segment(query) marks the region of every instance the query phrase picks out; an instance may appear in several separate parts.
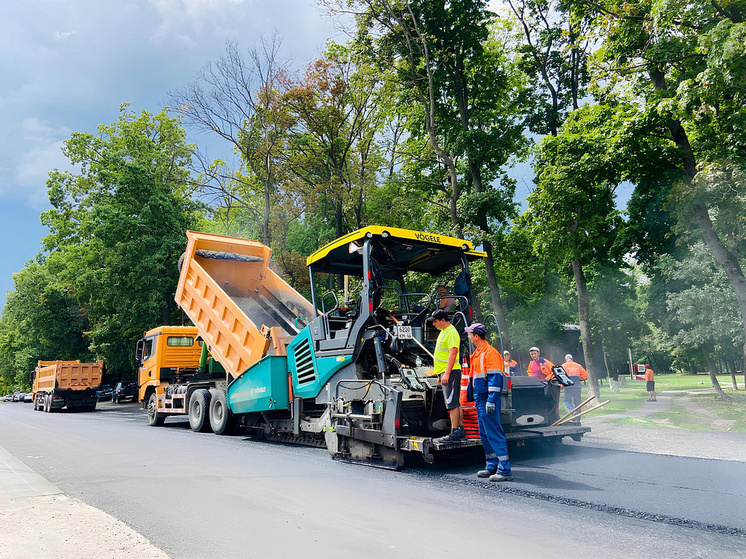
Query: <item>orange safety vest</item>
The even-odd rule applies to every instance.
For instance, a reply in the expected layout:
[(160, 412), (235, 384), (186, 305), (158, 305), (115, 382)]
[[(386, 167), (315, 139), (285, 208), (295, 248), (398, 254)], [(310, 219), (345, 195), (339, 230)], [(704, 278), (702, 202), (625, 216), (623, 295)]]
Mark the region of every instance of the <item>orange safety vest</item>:
[(563, 369), (565, 370), (568, 375), (572, 375), (579, 376), (581, 381), (587, 379), (588, 375), (587, 371), (579, 364), (573, 361), (569, 361), (562, 364)]
[(529, 362), (527, 370), (527, 374), (530, 376), (537, 376), (537, 378), (541, 378), (543, 380), (550, 380), (554, 379), (554, 374), (552, 371), (554, 364), (550, 361), (541, 357), (539, 358), (540, 370), (542, 374), (543, 372), (544, 377), (538, 376), (532, 374), (532, 370), (533, 360)]

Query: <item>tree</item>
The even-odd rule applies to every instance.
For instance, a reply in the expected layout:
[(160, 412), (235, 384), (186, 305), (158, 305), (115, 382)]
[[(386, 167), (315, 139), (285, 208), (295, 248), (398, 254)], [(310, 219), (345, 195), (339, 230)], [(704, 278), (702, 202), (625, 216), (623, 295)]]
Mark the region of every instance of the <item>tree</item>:
[[(511, 200), (515, 185), (501, 172), (508, 159), (523, 147), (522, 124), (517, 114), (516, 101), (521, 84), (497, 40), (489, 40), (494, 17), (483, 0), (472, 0), (458, 3), (439, 0), (359, 0), (352, 2), (324, 2), (339, 11), (351, 10), (356, 14), (358, 26), (357, 47), (371, 56), (379, 66), (396, 68), (400, 87), (397, 97), (400, 106), (417, 106), (406, 128), (413, 139), (425, 137), (438, 162), (427, 174), (431, 177), (445, 177), (450, 232), (458, 236), (471, 235), (489, 254), (485, 266), (492, 304), (509, 345), (509, 332), (494, 268), (491, 228), (497, 223), (506, 222), (515, 210)], [(459, 205), (464, 194), (468, 199)], [(492, 186), (499, 180), (499, 187)]]
[(588, 266), (596, 261), (606, 262), (622, 256), (614, 253), (616, 236), (622, 224), (622, 219), (615, 207), (614, 194), (616, 186), (625, 178), (622, 174), (624, 167), (619, 157), (627, 151), (622, 145), (629, 141), (626, 130), (618, 125), (619, 117), (614, 109), (598, 106), (588, 106), (572, 113), (556, 137), (549, 136), (544, 139), (538, 152), (536, 167), (542, 170), (537, 179), (537, 188), (529, 197), (529, 219), (532, 225), (535, 243), (562, 262), (568, 263), (572, 268), (577, 294), (578, 315), (586, 367), (589, 372), (590, 394), (599, 396), (598, 369), (595, 363), (591, 333), (590, 304), (587, 283)]
[(131, 371), (134, 365), (133, 343), (147, 329), (159, 324), (171, 324), (176, 317), (174, 295), (179, 273), (177, 262), (185, 247), (185, 230), (193, 226), (199, 206), (190, 198), (188, 166), (192, 149), (184, 142), (185, 134), (177, 119), (169, 118), (164, 111), (154, 116), (144, 111), (139, 116), (127, 111), (123, 104), (118, 122), (99, 127), (98, 135), (76, 132), (63, 145), (63, 152), (80, 172), (51, 171), (47, 183), (53, 208), (42, 214), (42, 223), (49, 227), (50, 233), (43, 241), (50, 273), (71, 288), (89, 323), (85, 334), (91, 352), (104, 358), (110, 370), (121, 375)]
[(171, 102), (187, 124), (197, 129), (214, 133), (232, 145), (241, 158), (242, 170), (233, 170), (221, 160), (212, 162), (200, 160), (202, 165), (200, 191), (213, 202), (248, 213), (253, 223), (257, 225), (263, 242), (270, 246), (272, 209), (280, 182), (277, 167), (284, 145), (285, 133), (290, 123), (282, 98), (286, 80), (287, 62), (280, 58), (281, 40), (275, 35), (268, 39), (263, 38), (248, 51), (248, 62), (242, 55), (236, 43), (229, 42), (223, 55), (199, 71), (194, 82), (189, 87), (169, 93)]
[[(746, 4), (743, 0), (681, 3), (664, 0), (606, 0), (591, 4), (578, 0), (575, 5), (592, 19), (600, 44), (598, 59), (601, 65), (596, 78), (606, 84), (606, 96), (614, 95), (616, 89), (627, 91), (631, 86), (644, 103), (642, 111), (661, 123), (657, 132), (677, 148), (680, 177), (672, 196), (682, 228), (698, 232), (726, 275), (737, 300), (743, 330), (746, 335), (746, 281), (739, 259), (742, 254), (742, 243), (733, 244), (726, 234), (729, 209), (742, 205), (742, 189), (732, 190), (733, 174), (740, 175), (746, 163), (746, 45), (746, 25), (743, 19)], [(746, 344), (742, 352), (746, 364)], [(729, 176), (725, 181), (717, 177)]]
[(715, 360), (733, 353), (734, 349), (742, 347), (744, 342), (735, 298), (724, 273), (718, 266), (703, 242), (693, 244), (686, 257), (679, 262), (668, 256), (661, 258), (658, 268), (662, 275), (671, 282), (666, 298), (668, 309), (673, 315), (677, 327), (669, 331), (670, 342), (677, 352), (700, 354), (705, 358), (712, 383), (721, 399), (726, 397), (716, 378)]
[(71, 286), (63, 284), (50, 273), (42, 257), (28, 262), (22, 270), (14, 275), (14, 291), (9, 292), (2, 316), (3, 333), (0, 337), (0, 350), (5, 357), (7, 370), (15, 374), (19, 372), (27, 373), (35, 367), (38, 360), (80, 360), (87, 361), (92, 358), (82, 334), (87, 326), (86, 316), (78, 305)]
[(519, 23), (522, 31), (522, 44), (518, 47), (519, 66), (526, 74), (530, 83), (523, 109), (528, 113), (528, 125), (531, 131), (538, 134), (556, 136), (559, 128), (569, 112), (579, 108), (579, 102), (585, 94), (589, 78), (587, 66), (588, 52), (587, 23), (571, 10), (571, 4), (549, 0), (508, 0), (508, 4)]
[(311, 64), (301, 80), (288, 90), (284, 98), (288, 109), (295, 119), (289, 138), (286, 164), (296, 181), (285, 186), (285, 190), (293, 190), (301, 195), (306, 212), (312, 212), (330, 223), (335, 239), (365, 223), (365, 204), (368, 193), (376, 186), (376, 179), (383, 161), (376, 141), (376, 133), (384, 122), (375, 92), (380, 82), (370, 67), (358, 65), (349, 50), (339, 45), (330, 44), (324, 57)]

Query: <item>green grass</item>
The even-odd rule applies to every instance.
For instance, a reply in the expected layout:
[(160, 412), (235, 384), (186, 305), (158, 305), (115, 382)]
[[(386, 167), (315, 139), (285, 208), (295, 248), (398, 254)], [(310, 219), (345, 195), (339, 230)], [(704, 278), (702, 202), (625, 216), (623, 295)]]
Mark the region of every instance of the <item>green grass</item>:
[[(711, 430), (709, 423), (713, 415), (719, 419), (736, 421), (729, 429), (732, 432), (746, 432), (746, 393), (729, 390), (725, 392), (729, 396), (729, 400), (722, 400), (715, 394), (702, 394), (694, 396), (695, 400), (687, 405), (678, 398), (672, 400), (670, 411), (653, 414), (643, 417), (631, 417), (619, 419), (615, 423), (623, 425), (631, 425), (658, 428), (676, 428), (688, 430), (698, 430), (702, 431)], [(698, 411), (703, 408), (708, 412), (706, 416)], [(697, 404), (693, 407), (691, 403)]]
[(727, 400), (718, 399), (715, 394), (706, 394), (699, 397), (705, 400), (709, 400), (710, 410), (723, 419), (735, 420), (736, 422), (729, 430), (733, 432), (746, 432), (746, 393), (742, 390), (737, 392), (732, 390), (727, 390), (726, 392), (730, 398)]
[(687, 430), (702, 431), (706, 431), (710, 430), (709, 426), (701, 421), (698, 415), (674, 399), (672, 401), (670, 410), (666, 412), (657, 413), (642, 417), (629, 417), (616, 420), (614, 424), (641, 426), (652, 428), (675, 428)]
[[(600, 388), (600, 401), (610, 400), (609, 404), (595, 411), (588, 413), (583, 417), (597, 417), (617, 413), (622, 413), (636, 409), (643, 405), (648, 396), (645, 381), (631, 380), (627, 378), (625, 387), (621, 387), (619, 395), (613, 393), (606, 380)], [(708, 374), (690, 375), (669, 374), (667, 375), (655, 375), (656, 393), (665, 391), (703, 389), (713, 387)], [(746, 403), (739, 398), (732, 404), (725, 403), (720, 413), (733, 413), (733, 419), (740, 419), (738, 409), (746, 418)], [(743, 394), (743, 376), (737, 378), (740, 390), (736, 392), (732, 390), (725, 390), (730, 394), (739, 396)], [(718, 379), (721, 384), (730, 383), (731, 379), (730, 375), (718, 375)], [(583, 399), (587, 398), (588, 386), (583, 386)], [(601, 402), (594, 402), (586, 405), (585, 410)], [(684, 418), (676, 419), (683, 425), (687, 423)], [(714, 394), (710, 395), (714, 400), (718, 400)], [(682, 414), (687, 415), (687, 411), (683, 409)], [(675, 414), (672, 407), (671, 414)], [(564, 406), (560, 406), (563, 411)]]
[[(670, 410), (641, 417), (628, 417), (615, 420), (616, 424), (640, 426), (652, 428), (675, 428), (689, 430), (711, 430), (713, 417), (724, 420), (731, 420), (736, 422), (728, 429), (732, 432), (746, 432), (746, 392), (743, 385), (743, 376), (738, 376), (739, 391), (728, 388), (724, 389), (729, 398), (722, 401), (715, 393), (689, 394), (689, 403), (682, 402), (680, 396), (673, 396)], [(601, 387), (601, 402), (610, 399), (610, 403), (596, 411), (587, 414), (583, 417), (597, 417), (634, 410), (642, 406), (648, 397), (644, 381), (632, 381), (626, 378), (626, 386), (621, 388), (619, 394), (614, 394), (606, 382)], [(708, 375), (672, 375), (656, 375), (656, 392), (693, 390), (713, 387)], [(719, 383), (730, 385), (732, 378), (728, 375), (718, 375)], [(583, 385), (583, 399), (587, 398), (588, 387)], [(587, 404), (586, 409), (596, 404)]]

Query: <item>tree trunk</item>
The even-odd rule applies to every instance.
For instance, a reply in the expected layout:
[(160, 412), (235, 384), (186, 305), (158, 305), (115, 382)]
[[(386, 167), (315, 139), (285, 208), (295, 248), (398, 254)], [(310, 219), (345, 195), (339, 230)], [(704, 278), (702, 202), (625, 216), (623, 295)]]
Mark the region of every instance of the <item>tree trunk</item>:
[(612, 389), (612, 392), (616, 394), (620, 393), (618, 378), (618, 373), (616, 377), (612, 377), (609, 367), (608, 362), (607, 355), (605, 351), (603, 353), (604, 362), (607, 373), (607, 377), (609, 381), (609, 384)]
[(266, 246), (270, 246), (271, 242), (270, 233), (270, 223), (271, 201), (271, 192), (270, 190), (271, 186), (268, 178), (264, 188), (264, 200), (262, 232), (262, 241)]
[[(335, 207), (335, 231), (338, 239), (344, 235), (343, 214), (343, 207), (341, 201), (337, 201)], [(344, 288), (344, 275), (340, 274), (336, 274), (336, 288), (337, 292), (342, 292)]]
[(509, 332), (509, 328), (500, 296), (500, 292), (494, 268), (493, 251), (491, 241), (483, 241), (483, 246), (487, 255), (485, 262), (485, 269), (487, 277), (491, 301), (502, 334), (503, 344), (506, 349), (512, 347)]
[[(706, 206), (703, 202), (696, 202), (694, 209), (697, 223), (701, 230), (705, 242), (718, 263), (724, 271), (735, 294), (739, 308), (744, 334), (746, 338), (746, 278), (740, 266), (738, 259), (723, 243), (715, 231)], [(743, 345), (742, 352), (746, 363), (746, 344)]]
[(172, 324), (172, 318), (173, 312), (172, 312), (175, 308), (175, 301), (171, 298), (167, 298), (163, 307), (162, 308), (162, 324), (168, 325)]
[(589, 396), (600, 397), (600, 391), (596, 368), (593, 362), (592, 351), (592, 345), (590, 332), (589, 307), (589, 302), (586, 283), (581, 262), (577, 260), (572, 260), (572, 266), (577, 292), (579, 322), (584, 355), (586, 366), (589, 376)]
[(720, 399), (729, 399), (722, 389), (718, 381), (716, 374), (716, 365), (714, 360), (708, 356), (706, 356), (706, 359), (710, 378), (713, 386), (717, 394)]

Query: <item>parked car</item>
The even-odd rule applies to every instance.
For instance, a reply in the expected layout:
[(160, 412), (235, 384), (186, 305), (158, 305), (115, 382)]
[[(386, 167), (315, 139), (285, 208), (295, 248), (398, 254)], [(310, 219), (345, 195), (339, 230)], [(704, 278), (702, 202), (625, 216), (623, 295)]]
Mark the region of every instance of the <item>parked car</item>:
[(33, 402), (33, 394), (34, 393), (30, 392), (24, 395), (23, 401), (26, 402)]
[(126, 399), (131, 399), (131, 401), (137, 401), (138, 395), (138, 388), (136, 384), (132, 382), (120, 382), (115, 385), (112, 394), (112, 401), (117, 404)]
[(14, 392), (12, 396), (12, 401), (15, 402), (22, 401), (23, 398), (22, 393), (18, 392)]
[(96, 391), (98, 401), (104, 401), (112, 399), (113, 389), (112, 385), (105, 384), (107, 385), (101, 385), (100, 389)]
[(12, 401), (12, 395), (8, 394), (8, 395), (3, 396), (2, 401), (7, 402)]

